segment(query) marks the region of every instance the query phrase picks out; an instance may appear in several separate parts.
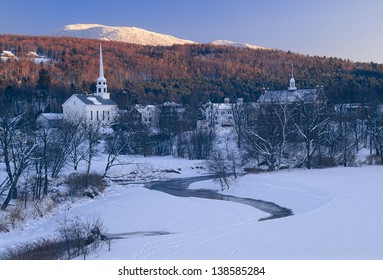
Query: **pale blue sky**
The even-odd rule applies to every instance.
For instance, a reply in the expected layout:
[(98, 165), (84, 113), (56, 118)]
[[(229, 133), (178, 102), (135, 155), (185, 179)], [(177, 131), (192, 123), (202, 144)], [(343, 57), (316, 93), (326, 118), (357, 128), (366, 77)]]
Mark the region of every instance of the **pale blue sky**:
[(244, 42), (276, 49), (288, 50), (304, 54), (348, 58), (354, 61), (362, 61), (383, 63), (383, 0), (107, 0), (103, 1), (97, 0), (0, 0), (0, 34), (19, 34), (44, 35), (64, 25), (76, 23), (96, 23), (114, 26), (135, 26), (149, 30), (203, 43), (221, 39)]

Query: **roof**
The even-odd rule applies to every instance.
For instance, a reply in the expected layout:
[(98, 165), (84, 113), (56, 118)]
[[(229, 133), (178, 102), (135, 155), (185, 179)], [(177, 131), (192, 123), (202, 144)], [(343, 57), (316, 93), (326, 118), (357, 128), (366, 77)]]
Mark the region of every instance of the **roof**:
[(59, 120), (63, 119), (63, 114), (59, 113), (42, 113), (37, 117), (39, 118), (43, 116), (47, 119), (50, 120)]
[(296, 102), (315, 103), (319, 95), (317, 89), (301, 89), (297, 90), (270, 90), (272, 91), (267, 90), (263, 93), (257, 101), (262, 104), (267, 103), (284, 104), (288, 104)]
[(145, 111), (150, 111), (152, 112), (159, 111), (159, 108), (155, 105), (148, 105), (144, 106), (139, 104), (136, 104), (134, 108), (135, 109), (139, 112), (141, 113)]
[(10, 51), (6, 51), (4, 50), (1, 54), (2, 58), (3, 57), (15, 58), (16, 56)]
[[(209, 101), (209, 102), (204, 105), (206, 109), (221, 110), (232, 110), (234, 105), (235, 107), (237, 103), (238, 104), (242, 104), (240, 103), (244, 101), (243, 100), (239, 101), (237, 99), (237, 102), (235, 103), (223, 102), (225, 103), (213, 103)], [(241, 98), (237, 98), (239, 99)]]
[(89, 95), (75, 94), (76, 97), (81, 100), (84, 104), (89, 105), (117, 105), (113, 100), (109, 99), (104, 99), (99, 96), (95, 95)]

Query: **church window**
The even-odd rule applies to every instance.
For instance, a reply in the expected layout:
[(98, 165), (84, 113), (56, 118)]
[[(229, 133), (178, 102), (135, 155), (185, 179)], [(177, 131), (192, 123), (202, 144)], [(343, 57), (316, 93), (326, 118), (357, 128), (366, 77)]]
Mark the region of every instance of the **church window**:
[(103, 111), (103, 114), (102, 119), (105, 120), (105, 111)]
[(101, 92), (101, 88), (98, 88), (98, 92)]
[(93, 120), (93, 111), (90, 111), (90, 120)]
[(96, 111), (96, 119), (99, 120), (99, 111)]

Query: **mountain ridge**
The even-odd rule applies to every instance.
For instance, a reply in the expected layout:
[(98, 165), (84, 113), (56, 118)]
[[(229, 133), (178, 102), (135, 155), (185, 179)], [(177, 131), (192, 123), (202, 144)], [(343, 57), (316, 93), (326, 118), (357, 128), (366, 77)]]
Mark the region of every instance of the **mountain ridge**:
[[(169, 46), (177, 44), (183, 45), (186, 44), (202, 44), (191, 40), (177, 38), (174, 36), (155, 32), (136, 27), (116, 26), (110, 26), (98, 24), (89, 24), (74, 24), (66, 25), (52, 32), (49, 36), (85, 38), (92, 39), (97, 39), (109, 41), (114, 41), (153, 46)], [(207, 43), (219, 46), (228, 46), (255, 49), (267, 49), (267, 48), (247, 43), (236, 42), (228, 40), (215, 40)]]
[(197, 44), (194, 41), (177, 38), (173, 36), (150, 31), (136, 27), (110, 26), (98, 24), (71, 24), (58, 29), (51, 33), (50, 36), (65, 37), (72, 37), (104, 40), (109, 41), (114, 41), (130, 43), (142, 45), (161, 46), (168, 46), (176, 44)]

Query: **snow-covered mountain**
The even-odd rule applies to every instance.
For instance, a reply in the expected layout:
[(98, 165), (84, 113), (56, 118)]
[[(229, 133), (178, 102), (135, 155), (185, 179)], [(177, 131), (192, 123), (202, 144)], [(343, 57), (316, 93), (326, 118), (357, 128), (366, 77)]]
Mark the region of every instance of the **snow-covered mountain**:
[[(164, 46), (168, 46), (176, 44), (199, 44), (196, 42), (189, 40), (177, 38), (173, 36), (154, 32), (135, 27), (118, 27), (95, 24), (71, 24), (58, 29), (48, 35), (55, 36), (74, 37), (81, 38), (98, 39), (112, 41), (118, 41), (143, 45)], [(246, 43), (242, 43), (225, 40), (216, 40), (209, 43), (214, 45), (229, 46), (245, 48), (243, 47), (254, 49), (268, 49), (266, 48)]]
[(216, 40), (212, 42), (211, 43), (211, 44), (216, 45), (231, 46), (236, 47), (240, 47), (245, 48), (245, 47), (253, 49), (267, 49), (267, 48), (250, 44), (246, 43), (235, 42), (227, 40)]
[(177, 44), (195, 44), (195, 41), (180, 39), (173, 36), (157, 33), (134, 27), (116, 27), (97, 24), (70, 24), (72, 25), (67, 25), (51, 33), (50, 35), (55, 36), (86, 38), (125, 42), (144, 45), (152, 45), (167, 46)]

